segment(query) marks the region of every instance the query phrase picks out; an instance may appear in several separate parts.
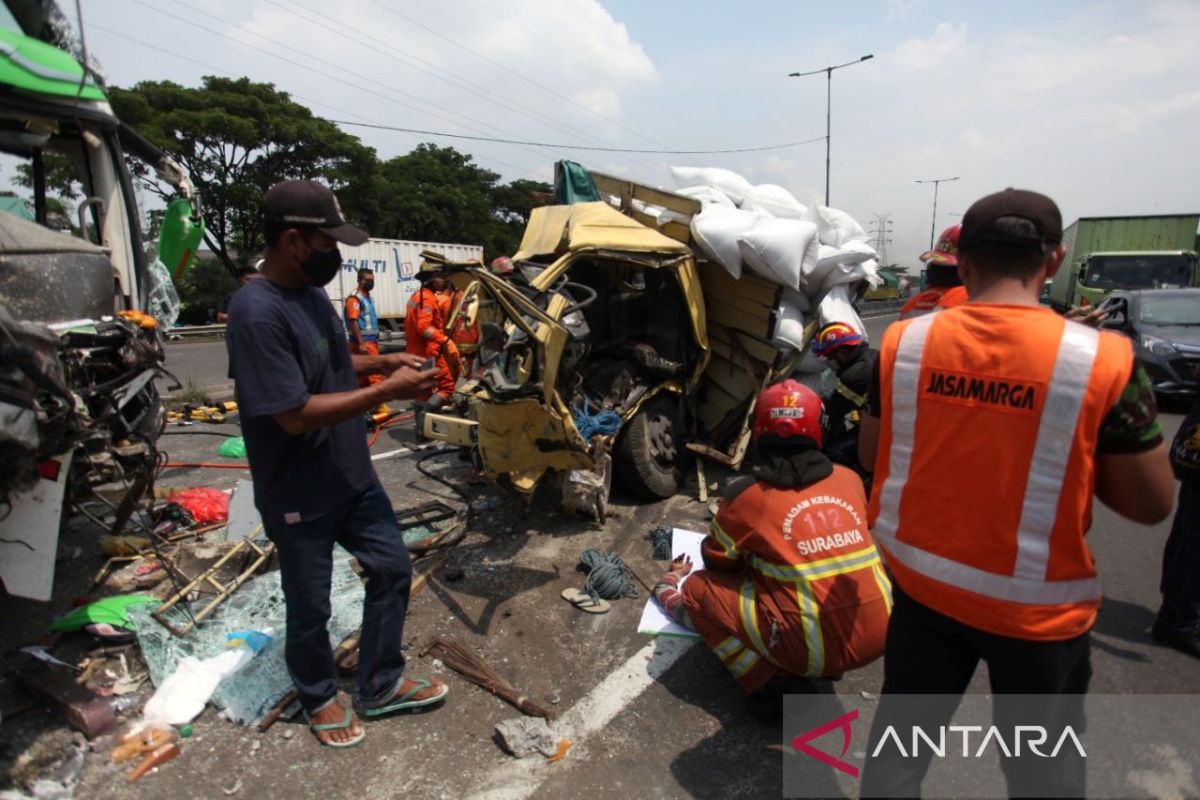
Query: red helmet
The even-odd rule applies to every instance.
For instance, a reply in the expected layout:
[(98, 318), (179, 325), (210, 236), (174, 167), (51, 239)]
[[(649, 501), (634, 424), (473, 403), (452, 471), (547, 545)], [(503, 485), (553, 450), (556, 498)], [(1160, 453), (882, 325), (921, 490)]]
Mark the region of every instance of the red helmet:
[(920, 261), (928, 263), (949, 266), (957, 266), (958, 243), (961, 230), (961, 224), (955, 224), (944, 230), (938, 240), (933, 250), (925, 252), (920, 257)]
[(783, 438), (808, 437), (818, 449), (823, 445), (823, 425), (824, 409), (820, 397), (810, 389), (794, 380), (788, 379), (764, 389), (757, 399), (752, 439), (756, 441), (768, 434)]
[(514, 267), (510, 258), (506, 256), (500, 256), (491, 261), (490, 266), (492, 273), (498, 275), (506, 275), (514, 272)]
[(833, 322), (822, 328), (813, 339), (812, 352), (819, 357), (829, 356), (837, 350), (843, 347), (851, 348), (860, 345), (864, 341), (863, 336), (848, 323), (840, 322)]

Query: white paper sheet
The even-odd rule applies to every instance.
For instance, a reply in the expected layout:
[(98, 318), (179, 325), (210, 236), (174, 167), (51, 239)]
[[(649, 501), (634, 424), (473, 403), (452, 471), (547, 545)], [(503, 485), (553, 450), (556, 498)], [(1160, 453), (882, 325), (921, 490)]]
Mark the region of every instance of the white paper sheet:
[[(638, 624), (638, 633), (654, 636), (663, 635), (696, 638), (700, 635), (673, 621), (663, 610), (654, 598), (649, 597)], [(672, 533), (672, 559), (684, 553), (691, 557), (693, 564), (693, 571), (680, 583), (680, 589), (696, 572), (704, 570), (701, 554), (701, 544), (706, 534), (678, 528), (673, 528)]]

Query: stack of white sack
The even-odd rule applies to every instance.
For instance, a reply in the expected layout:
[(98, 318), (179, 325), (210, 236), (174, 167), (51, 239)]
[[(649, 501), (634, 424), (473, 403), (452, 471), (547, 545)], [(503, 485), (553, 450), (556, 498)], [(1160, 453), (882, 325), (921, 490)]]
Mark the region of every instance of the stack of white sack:
[[(806, 207), (784, 188), (774, 184), (753, 185), (736, 173), (722, 168), (671, 167), (678, 193), (699, 199), (703, 209), (690, 220), (692, 235), (704, 253), (738, 279), (745, 268), (785, 287), (777, 308), (774, 344), (782, 350), (799, 349), (803, 343), (803, 328), (815, 313), (822, 324), (845, 322), (865, 335), (865, 329), (851, 302), (863, 281), (874, 287), (880, 285), (876, 251), (869, 245), (863, 227), (845, 211), (818, 205)], [(820, 372), (825, 366), (808, 351), (798, 367), (800, 372)]]

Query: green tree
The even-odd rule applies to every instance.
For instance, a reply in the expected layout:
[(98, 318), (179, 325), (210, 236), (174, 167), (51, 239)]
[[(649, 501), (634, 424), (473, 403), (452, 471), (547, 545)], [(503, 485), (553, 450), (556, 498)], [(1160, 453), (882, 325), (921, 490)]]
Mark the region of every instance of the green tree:
[[(205, 210), (205, 242), (232, 276), (240, 263), (251, 262), (263, 248), (261, 195), (276, 181), (297, 178), (318, 178), (326, 181), (348, 199), (360, 195), (352, 180), (371, 181), (375, 154), (331, 122), (318, 117), (270, 84), (206, 75), (200, 88), (189, 88), (167, 81), (144, 81), (129, 89), (111, 88), (108, 96), (118, 117), (172, 155), (188, 170)], [(166, 192), (139, 167), (149, 189), (163, 197)], [(376, 195), (368, 184), (362, 194), (365, 201)]]
[(389, 238), (482, 245), (488, 258), (515, 252), (533, 207), (539, 204), (535, 193), (553, 191), (548, 184), (526, 180), (499, 184), (499, 175), (475, 164), (471, 156), (449, 148), (425, 142), (407, 154), (387, 160), (380, 169), (380, 185), (371, 214), (364, 216), (373, 235)]

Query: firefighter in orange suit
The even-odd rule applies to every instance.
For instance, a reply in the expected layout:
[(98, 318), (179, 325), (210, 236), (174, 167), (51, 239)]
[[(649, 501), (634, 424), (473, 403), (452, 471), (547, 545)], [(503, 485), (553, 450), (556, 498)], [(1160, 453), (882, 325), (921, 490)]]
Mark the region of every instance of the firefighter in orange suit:
[(968, 301), (967, 292), (958, 274), (958, 243), (962, 225), (956, 224), (943, 231), (934, 248), (920, 256), (920, 260), (926, 264), (927, 289), (912, 298), (902, 307), (899, 318), (903, 320), (961, 305)]
[[(469, 292), (462, 292), (451, 282), (447, 280), (444, 289), (439, 292), (439, 306), (447, 323), (447, 331), (458, 352), (461, 364), (462, 375), (471, 375), (475, 353), (478, 347), (479, 331), (476, 321), (472, 319), (474, 306), (478, 300)], [(458, 316), (453, 315), (457, 309)]]
[(781, 709), (781, 696), (801, 678), (829, 677), (870, 663), (881, 655), (891, 604), (890, 585), (866, 524), (866, 499), (861, 479), (850, 469), (833, 464), (821, 453), (823, 410), (820, 398), (808, 388), (790, 379), (765, 389), (757, 400), (749, 461), (751, 474), (734, 480), (725, 490), (723, 503), (701, 548), (706, 569), (689, 576), (678, 589), (691, 564), (678, 560), (660, 580), (654, 594), (672, 617), (697, 631), (750, 697), (750, 708), (757, 716), (776, 717)]
[[(1156, 524), (1172, 511), (1173, 483), (1149, 381), (1134, 360), (1129, 339), (1066, 320), (1037, 303), (1044, 281), (1061, 267), (1064, 256), (1061, 215), (1053, 200), (1035, 192), (1007, 189), (976, 201), (964, 216), (958, 243), (958, 266), (971, 300), (965, 305), (893, 324), (885, 333), (860, 432), (860, 459), (876, 472), (869, 512), (872, 530), (894, 579), (894, 604), (885, 650), (883, 691), (867, 751), (874, 752), (890, 724), (919, 725), (927, 731), (947, 723), (982, 659), (987, 665), (997, 724), (1035, 725), (1058, 731), (1080, 722), (1091, 673), (1089, 635), (1101, 601), (1096, 565), (1084, 536), (1091, 523), (1093, 494), (1119, 514), (1142, 524)], [(1060, 759), (1002, 758), (1009, 796), (1084, 797), (1085, 760), (1072, 751)], [(887, 747), (866, 762), (861, 795), (919, 797), (929, 752), (906, 759)], [(1022, 707), (1021, 694), (1047, 695), (1046, 701)], [(928, 695), (946, 696), (946, 702), (928, 702)]]
[(426, 358), (436, 358), (438, 369), (437, 386), (431, 395), (419, 399), (431, 407), (441, 407), (453, 397), (459, 367), (459, 356), (457, 348), (448, 335), (439, 295), (447, 283), (438, 264), (427, 260), (422, 262), (417, 276), (422, 286), (408, 300), (405, 317), (406, 351)]

